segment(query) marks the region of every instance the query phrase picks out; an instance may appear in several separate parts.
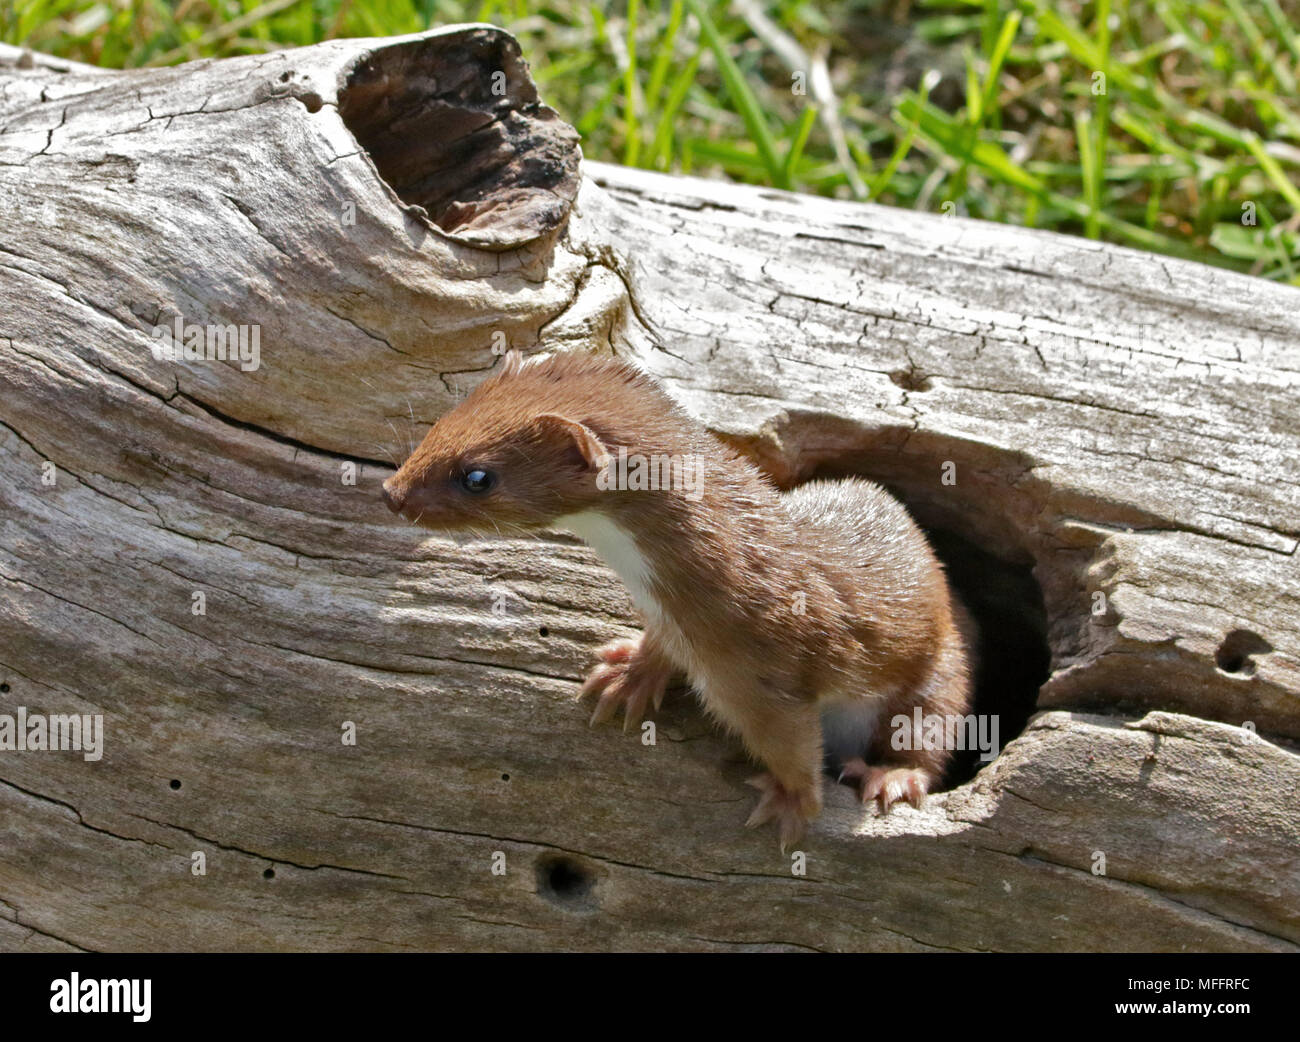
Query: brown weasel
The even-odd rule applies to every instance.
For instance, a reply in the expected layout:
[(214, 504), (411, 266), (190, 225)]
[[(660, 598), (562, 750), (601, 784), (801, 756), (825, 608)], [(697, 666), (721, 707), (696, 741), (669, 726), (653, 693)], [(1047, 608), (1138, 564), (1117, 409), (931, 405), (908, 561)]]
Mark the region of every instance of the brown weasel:
[[(657, 709), (672, 677), (684, 673), (710, 714), (737, 735), (768, 771), (750, 782), (762, 792), (748, 825), (777, 821), (783, 850), (821, 809), (820, 776), (824, 755), (859, 782), (863, 803), (875, 798), (883, 811), (902, 798), (917, 806), (941, 777), (951, 751), (895, 738), (897, 717), (965, 715), (970, 702), (970, 670), (963, 632), (968, 624), (925, 537), (903, 507), (879, 486), (864, 480), (817, 481), (780, 494), (759, 472), (686, 415), (650, 376), (625, 361), (565, 352), (525, 363), (511, 351), (498, 371), (437, 422), (383, 489), (389, 508), (424, 527), (500, 534), (561, 527), (581, 537), (621, 576), (646, 624), (641, 638), (607, 645), (581, 692), (599, 696), (592, 723), (605, 722), (622, 706), (626, 726), (639, 724), (651, 702)], [(667, 459), (679, 462), (655, 488), (644, 488), (623, 463)]]

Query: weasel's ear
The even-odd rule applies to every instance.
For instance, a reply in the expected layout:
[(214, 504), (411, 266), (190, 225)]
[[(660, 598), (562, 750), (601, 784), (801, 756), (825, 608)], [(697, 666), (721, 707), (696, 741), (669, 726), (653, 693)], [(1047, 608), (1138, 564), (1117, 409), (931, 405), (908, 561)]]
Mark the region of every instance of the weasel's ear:
[(523, 366), (523, 357), (517, 349), (512, 349), (505, 354), (500, 365), (499, 374), (500, 378), (507, 378), (515, 375), (520, 371)]
[(590, 471), (598, 471), (606, 465), (610, 458), (609, 451), (592, 430), (583, 424), (558, 414), (544, 414), (537, 417), (534, 423), (541, 432), (549, 438), (559, 442), (562, 447), (572, 451), (575, 464)]

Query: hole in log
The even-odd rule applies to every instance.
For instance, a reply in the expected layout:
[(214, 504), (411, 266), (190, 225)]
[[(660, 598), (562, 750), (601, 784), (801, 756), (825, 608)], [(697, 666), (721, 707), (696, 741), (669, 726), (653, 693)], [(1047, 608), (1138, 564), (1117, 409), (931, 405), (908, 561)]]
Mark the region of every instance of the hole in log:
[[(998, 717), (998, 750), (1021, 733), (1034, 711), (1040, 687), (1048, 678), (1051, 659), (1047, 636), (1047, 615), (1043, 595), (1033, 575), (1032, 565), (1004, 561), (954, 532), (929, 527), (926, 532), (935, 553), (943, 563), (957, 596), (976, 620), (979, 631), (972, 712), (980, 719)], [(968, 781), (982, 765), (979, 750), (962, 750), (955, 753), (945, 782), (947, 788)]]
[(1224, 673), (1241, 677), (1249, 677), (1255, 673), (1256, 665), (1253, 659), (1255, 655), (1266, 654), (1274, 650), (1271, 644), (1252, 631), (1241, 629), (1234, 629), (1227, 634), (1214, 655), (1217, 668)]
[(544, 638), (549, 636), (549, 631), (548, 627), (543, 625), (539, 627), (539, 635)]
[(889, 374), (890, 380), (897, 386), (908, 391), (923, 392), (931, 389), (932, 383), (929, 377), (914, 367), (895, 371)]
[(273, 868), (266, 868), (263, 873), (263, 879), (273, 879), (275, 876), (275, 872)]
[(172, 779), (169, 783), (169, 787), (173, 790), (179, 790), (182, 786), (181, 780), (176, 779)]
[(536, 864), (537, 893), (554, 904), (571, 909), (587, 909), (595, 907), (594, 895), (595, 877), (587, 867), (571, 856), (559, 854), (547, 854), (539, 858)]
[(7, 693), (11, 690), (9, 683), (0, 683), (0, 693)]
[(505, 250), (527, 244), (564, 225), (580, 184), (578, 133), (541, 102), (516, 42), (503, 31), (477, 28), (377, 49), (354, 65), (339, 96), (339, 115), (401, 202), (426, 212), (431, 223), (451, 238), (482, 248)]
[[(809, 479), (859, 475), (879, 482), (900, 500), (926, 532), (982, 627), (982, 638), (1014, 641), (999, 648), (986, 649), (977, 680), (977, 712), (1001, 711), (999, 745), (1004, 747), (1021, 729), (1027, 711), (1059, 708), (1132, 717), (1156, 709), (1184, 713), (1236, 725), (1248, 718), (1267, 730), (1287, 731), (1286, 716), (1252, 693), (1258, 682), (1258, 658), (1274, 650), (1260, 634), (1233, 628), (1218, 643), (1187, 648), (1177, 638), (1144, 654), (1124, 653), (1143, 648), (1144, 637), (1129, 637), (1118, 629), (1123, 616), (1109, 596), (1118, 585), (1109, 556), (1115, 547), (1108, 533), (1164, 529), (1170, 525), (1164, 516), (1073, 489), (1053, 487), (1034, 456), (972, 439), (895, 422), (871, 423), (810, 410), (787, 409), (756, 433), (714, 432), (786, 489)], [(988, 556), (998, 577), (988, 577), (989, 561), (976, 568), (980, 553)]]

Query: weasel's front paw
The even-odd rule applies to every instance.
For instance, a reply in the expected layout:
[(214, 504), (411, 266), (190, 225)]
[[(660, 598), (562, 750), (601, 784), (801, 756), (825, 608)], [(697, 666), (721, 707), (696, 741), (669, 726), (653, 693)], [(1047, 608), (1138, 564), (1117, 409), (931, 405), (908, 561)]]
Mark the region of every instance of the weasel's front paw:
[(624, 707), (624, 732), (640, 724), (650, 703), (657, 711), (661, 706), (664, 694), (673, 674), (672, 669), (656, 657), (644, 653), (641, 640), (618, 640), (600, 649), (597, 654), (602, 661), (589, 674), (579, 694), (579, 699), (598, 694), (598, 701), (590, 722), (592, 726), (606, 722), (613, 718), (619, 705)]
[(864, 804), (875, 799), (881, 813), (887, 813), (893, 803), (904, 800), (919, 810), (934, 780), (933, 775), (927, 770), (920, 768), (886, 767), (868, 765), (862, 759), (851, 759), (844, 764), (840, 777), (855, 779), (859, 785), (861, 799)]
[(807, 822), (817, 815), (820, 809), (819, 794), (815, 791), (797, 791), (785, 788), (770, 771), (746, 780), (748, 784), (759, 790), (761, 794), (759, 801), (746, 823), (747, 827), (757, 827), (774, 820), (778, 823), (780, 846), (783, 853), (801, 838), (805, 830)]

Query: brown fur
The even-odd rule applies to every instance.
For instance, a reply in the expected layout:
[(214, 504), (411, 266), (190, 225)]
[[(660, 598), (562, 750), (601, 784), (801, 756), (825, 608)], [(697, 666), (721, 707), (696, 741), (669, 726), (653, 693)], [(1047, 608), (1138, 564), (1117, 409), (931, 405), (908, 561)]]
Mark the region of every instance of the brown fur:
[[(711, 715), (737, 734), (771, 774), (756, 782), (764, 794), (751, 824), (777, 817), (785, 844), (820, 810), (820, 771), (823, 759), (821, 713), (829, 708), (875, 731), (853, 749), (854, 733), (837, 728), (837, 757), (884, 808), (902, 796), (916, 803), (941, 776), (950, 751), (889, 748), (889, 722), (895, 714), (965, 714), (970, 702), (969, 661), (962, 629), (968, 625), (925, 538), (901, 505), (876, 485), (859, 479), (811, 483), (782, 496), (757, 470), (688, 418), (649, 376), (620, 360), (564, 353), (524, 365), (513, 352), (498, 372), (435, 424), (419, 447), (385, 486), (390, 506), (427, 527), (531, 532), (572, 514), (607, 519), (628, 535), (648, 569), (647, 589), (637, 601), (648, 623), (639, 647), (612, 646), (584, 689), (602, 695), (596, 718), (611, 716), (616, 702), (637, 722), (649, 701), (657, 702), (672, 672), (685, 673)], [(602, 452), (616, 453), (620, 445), (632, 453), (701, 457), (704, 469), (702, 497), (694, 501), (680, 489), (600, 491), (594, 481)], [(499, 480), (490, 492), (475, 495), (461, 489), (458, 478), (470, 466), (493, 470)]]

